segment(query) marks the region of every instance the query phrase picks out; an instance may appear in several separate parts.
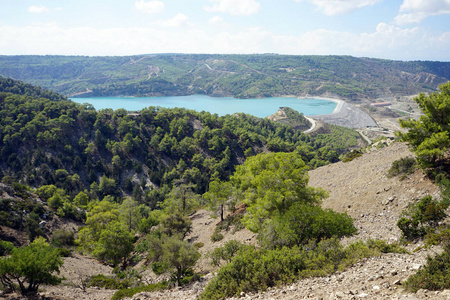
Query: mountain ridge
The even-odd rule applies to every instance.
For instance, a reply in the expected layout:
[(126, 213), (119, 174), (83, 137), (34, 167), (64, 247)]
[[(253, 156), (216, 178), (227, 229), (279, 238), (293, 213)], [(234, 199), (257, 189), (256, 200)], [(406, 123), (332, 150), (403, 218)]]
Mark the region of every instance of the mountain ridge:
[(44, 87), (69, 96), (97, 97), (102, 96), (158, 96), (204, 94), (212, 96), (230, 96), (238, 98), (256, 98), (288, 95), (303, 96), (334, 96), (349, 100), (373, 99), (435, 91), (439, 85), (450, 80), (450, 62), (420, 61), (412, 61), (408, 62), (346, 56), (303, 56), (263, 54), (257, 55), (171, 54), (160, 55), (120, 56), (106, 57), (64, 56), (0, 56), (0, 75), (13, 78)]

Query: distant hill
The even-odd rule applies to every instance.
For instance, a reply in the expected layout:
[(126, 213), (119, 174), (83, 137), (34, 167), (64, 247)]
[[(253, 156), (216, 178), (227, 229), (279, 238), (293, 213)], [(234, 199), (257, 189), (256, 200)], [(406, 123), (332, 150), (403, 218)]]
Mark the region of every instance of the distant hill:
[(153, 55), (106, 57), (64, 56), (0, 56), (0, 75), (13, 78), (44, 87), (68, 96), (154, 96), (204, 94), (215, 96), (231, 96), (239, 98), (252, 98), (287, 95), (306, 96), (333, 96), (353, 100), (416, 94), (420, 92), (434, 91), (440, 84), (450, 80), (450, 62), (420, 61), (407, 62), (345, 56), (294, 56), (266, 54), (262, 55), (213, 55), (168, 54), (164, 55)]

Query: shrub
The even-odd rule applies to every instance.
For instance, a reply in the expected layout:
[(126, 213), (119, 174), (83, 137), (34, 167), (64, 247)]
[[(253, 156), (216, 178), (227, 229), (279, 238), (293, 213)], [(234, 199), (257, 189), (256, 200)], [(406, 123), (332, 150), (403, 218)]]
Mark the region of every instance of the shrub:
[(285, 246), (301, 245), (306, 243), (310, 240), (319, 241), (323, 239), (328, 239), (334, 237), (350, 236), (357, 232), (357, 229), (354, 227), (352, 218), (345, 213), (338, 213), (331, 210), (325, 210), (318, 206), (313, 206), (306, 204), (295, 203), (285, 214), (273, 216), (272, 220), (266, 221), (264, 228), (258, 235), (258, 239), (262, 247), (270, 249)]
[(412, 240), (423, 237), (429, 231), (435, 229), (438, 225), (439, 221), (443, 220), (446, 216), (445, 209), (445, 205), (434, 199), (430, 196), (425, 196), (416, 203), (410, 203), (405, 211), (403, 211), (400, 219), (398, 220), (397, 225), (402, 232), (403, 237), (408, 240)]
[(352, 150), (351, 152), (347, 153), (342, 161), (345, 162), (349, 162), (358, 157), (362, 156), (362, 152), (359, 150)]
[(73, 246), (75, 241), (74, 232), (69, 230), (60, 229), (55, 231), (54, 231), (51, 237), (51, 243), (54, 245), (59, 247), (64, 246)]
[(98, 275), (91, 276), (85, 280), (85, 285), (88, 287), (96, 287), (110, 289), (124, 289), (129, 288), (131, 284), (128, 280), (122, 280), (115, 278), (108, 277), (102, 274), (98, 274)]
[(450, 244), (446, 244), (444, 253), (437, 255), (433, 258), (429, 256), (426, 263), (423, 268), (419, 269), (416, 274), (410, 276), (404, 284), (406, 289), (415, 292), (421, 289), (425, 289), (434, 291), (439, 290), (450, 289)]
[(214, 242), (220, 241), (224, 238), (223, 234), (216, 230), (211, 236), (211, 241)]
[(229, 241), (222, 247), (215, 248), (212, 252), (207, 255), (211, 258), (211, 264), (215, 266), (220, 266), (222, 261), (225, 261), (226, 263), (230, 263), (233, 257), (239, 253), (241, 251), (243, 251), (249, 247), (252, 248), (252, 246), (249, 246), (241, 243), (235, 240), (230, 240), (232, 241)]
[(383, 251), (406, 251), (396, 245), (391, 246), (382, 241), (359, 242), (351, 244), (345, 249), (340, 245), (337, 239), (329, 239), (317, 243), (313, 241), (302, 247), (296, 246), (290, 248), (284, 247), (276, 250), (258, 249), (251, 247), (246, 248), (231, 259), (230, 263), (222, 267), (215, 278), (211, 280), (199, 298), (204, 299), (221, 299), (238, 295), (242, 292), (263, 291), (270, 287), (293, 282), (299, 279), (314, 276), (323, 276), (345, 268), (362, 258), (378, 255)]
[(143, 292), (148, 292), (167, 289), (168, 283), (164, 281), (156, 284), (152, 284), (144, 286), (140, 286), (132, 288), (121, 289), (115, 293), (111, 299), (112, 300), (118, 300), (126, 298), (132, 298), (135, 294)]
[(10, 255), (15, 247), (14, 246), (11, 242), (0, 240), (0, 256), (3, 256)]
[(401, 175), (400, 180), (402, 180), (406, 178), (406, 176), (411, 175), (415, 170), (417, 166), (417, 162), (415, 158), (411, 157), (407, 157), (394, 161), (391, 167), (388, 172), (388, 177), (391, 178), (396, 176)]

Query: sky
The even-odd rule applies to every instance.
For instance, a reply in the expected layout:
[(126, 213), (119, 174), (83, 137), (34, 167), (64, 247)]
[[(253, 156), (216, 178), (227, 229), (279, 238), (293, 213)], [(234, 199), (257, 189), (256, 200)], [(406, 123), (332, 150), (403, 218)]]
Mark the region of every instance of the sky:
[(0, 55), (72, 55), (107, 56), (164, 53), (241, 54), (273, 53), (295, 55), (345, 55), (400, 60), (427, 60), (450, 61), (450, 0), (0, 0)]

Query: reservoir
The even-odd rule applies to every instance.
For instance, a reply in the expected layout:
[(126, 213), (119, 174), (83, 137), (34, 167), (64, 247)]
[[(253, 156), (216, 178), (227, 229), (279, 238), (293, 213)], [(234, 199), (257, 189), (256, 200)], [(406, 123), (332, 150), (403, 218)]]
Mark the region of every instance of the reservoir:
[(109, 108), (115, 110), (120, 108), (124, 108), (128, 111), (137, 111), (150, 106), (157, 106), (167, 108), (184, 108), (200, 112), (205, 111), (222, 116), (235, 113), (244, 113), (263, 118), (273, 114), (281, 107), (289, 107), (307, 116), (327, 114), (332, 113), (338, 103), (329, 100), (308, 98), (306, 99), (301, 99), (294, 97), (276, 97), (256, 99), (238, 99), (230, 97), (212, 97), (204, 95), (191, 95), (189, 96), (142, 97), (104, 97), (82, 98), (72, 98), (71, 100), (78, 103), (88, 103), (94, 106), (97, 110)]

